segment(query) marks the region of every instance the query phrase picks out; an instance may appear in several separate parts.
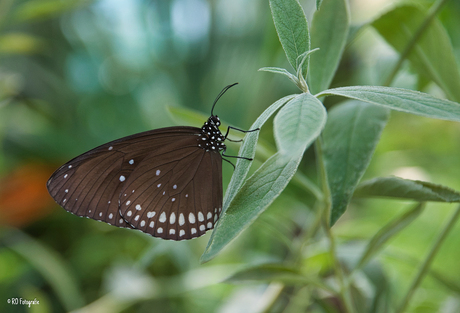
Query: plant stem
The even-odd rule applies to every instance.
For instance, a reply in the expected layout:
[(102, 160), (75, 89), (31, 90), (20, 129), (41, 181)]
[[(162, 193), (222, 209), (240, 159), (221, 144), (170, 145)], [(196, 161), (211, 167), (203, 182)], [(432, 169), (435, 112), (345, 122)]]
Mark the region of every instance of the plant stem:
[(337, 256), (335, 240), (331, 231), (330, 224), (331, 198), (330, 190), (327, 181), (327, 177), (322, 150), (321, 137), (319, 137), (315, 143), (315, 148), (317, 164), (319, 171), (320, 171), (319, 176), (321, 180), (321, 184), (323, 191), (323, 197), (322, 201), (324, 205), (324, 212), (320, 212), (323, 226), (330, 243), (330, 254), (334, 264), (334, 268), (340, 289), (340, 293), (339, 295), (344, 306), (344, 313), (350, 313), (354, 312), (351, 296), (349, 290), (349, 284), (345, 282), (344, 274), (339, 260)]
[(411, 52), (420, 38), (432, 21), (442, 7), (448, 0), (439, 0), (431, 6), (426, 17), (423, 22), (417, 30), (414, 35), (406, 46), (402, 53), (401, 53), (399, 58), (391, 73), (387, 77), (382, 86), (390, 86), (391, 82), (393, 81), (401, 66), (404, 61), (408, 56)]
[(395, 313), (402, 313), (406, 308), (411, 298), (425, 276), (429, 273), (429, 269), (433, 261), (443, 242), (453, 227), (460, 216), (460, 206), (458, 206), (452, 217), (451, 217), (437, 239), (434, 243), (430, 251), (425, 260), (421, 266), (402, 302), (399, 308)]

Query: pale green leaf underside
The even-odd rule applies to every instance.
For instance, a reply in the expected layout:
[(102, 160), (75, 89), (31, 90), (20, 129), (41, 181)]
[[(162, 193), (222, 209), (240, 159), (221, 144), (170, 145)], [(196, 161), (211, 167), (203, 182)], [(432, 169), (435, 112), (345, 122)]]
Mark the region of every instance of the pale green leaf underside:
[[(230, 182), (227, 188), (223, 203), (223, 210), (225, 211), (237, 192), (241, 187), (249, 171), (251, 164), (249, 161), (241, 159), (237, 159), (235, 169)], [(290, 95), (280, 99), (274, 103), (262, 113), (252, 125), (249, 129), (254, 129), (261, 128), (268, 119), (282, 106), (296, 95)], [(259, 132), (255, 132), (247, 133), (241, 146), (238, 155), (252, 158), (255, 156)]]
[(333, 95), (341, 96), (374, 104), (383, 106), (395, 110), (433, 118), (456, 121), (460, 121), (460, 104), (447, 100), (437, 98), (425, 93), (405, 89), (388, 87), (374, 86), (354, 86), (350, 87), (343, 87), (326, 90), (316, 95), (317, 97)]
[(364, 182), (358, 186), (354, 194), (354, 197), (384, 197), (404, 199), (409, 199), (421, 202), (425, 201), (444, 202), (460, 202), (460, 193), (454, 190), (444, 186), (427, 182), (410, 180), (394, 177), (389, 177), (385, 178), (377, 178), (370, 180)]
[[(200, 259), (204, 263), (212, 258), (240, 233), (245, 229), (267, 208), (285, 188), (295, 173), (305, 150), (319, 135), (326, 122), (326, 112), (321, 102), (309, 94), (302, 94), (296, 96), (284, 106), (275, 119), (277, 122), (273, 124), (279, 140), (302, 148), (294, 150), (292, 154), (287, 155), (281, 152), (276, 153), (263, 164), (256, 171), (244, 184), (231, 201), (228, 207), (221, 216), (213, 232), (205, 252)], [(284, 125), (292, 122), (294, 129), (285, 129), (279, 130), (277, 125)], [(292, 116), (288, 111), (300, 112), (298, 107), (303, 107), (300, 111), (306, 114), (297, 114), (292, 120)], [(299, 120), (312, 122), (306, 130)], [(300, 136), (295, 128), (300, 128), (302, 132), (307, 131)]]

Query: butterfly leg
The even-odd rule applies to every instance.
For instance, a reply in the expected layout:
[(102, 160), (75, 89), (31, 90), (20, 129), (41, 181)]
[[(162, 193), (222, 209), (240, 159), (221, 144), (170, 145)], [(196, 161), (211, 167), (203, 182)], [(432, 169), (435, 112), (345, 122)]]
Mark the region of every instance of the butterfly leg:
[[(245, 157), (237, 156), (233, 156), (227, 155), (225, 154), (226, 150), (226, 147), (225, 146), (222, 152), (222, 156), (235, 158), (249, 160), (247, 161), (251, 161), (254, 159)], [(233, 165), (230, 161), (226, 160), (226, 161), (231, 163)]]
[(244, 130), (230, 126), (228, 126), (226, 134), (225, 133), (224, 139), (235, 142), (239, 142), (243, 140), (232, 140), (228, 138), (227, 139), (230, 129), (233, 129), (241, 132), (246, 133), (257, 131), (261, 130), (259, 129), (261, 128), (257, 128), (252, 130)]

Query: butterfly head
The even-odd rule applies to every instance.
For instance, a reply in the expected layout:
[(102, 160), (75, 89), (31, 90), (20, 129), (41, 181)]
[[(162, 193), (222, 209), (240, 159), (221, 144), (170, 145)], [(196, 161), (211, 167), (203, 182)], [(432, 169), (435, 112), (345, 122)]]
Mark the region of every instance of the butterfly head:
[(221, 124), (219, 117), (216, 115), (211, 116), (208, 120), (208, 123), (212, 123), (213, 124), (218, 128)]

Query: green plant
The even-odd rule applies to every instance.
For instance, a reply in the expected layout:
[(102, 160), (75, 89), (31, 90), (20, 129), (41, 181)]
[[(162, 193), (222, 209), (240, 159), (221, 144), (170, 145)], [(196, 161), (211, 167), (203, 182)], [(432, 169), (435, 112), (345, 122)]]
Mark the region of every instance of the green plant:
[[(246, 180), (250, 164), (239, 159), (224, 200), (224, 212), (202, 256), (202, 261), (209, 261), (263, 212), (282, 192), (293, 177), (301, 180), (304, 189), (316, 198), (315, 211), (318, 218), (312, 229), (302, 229), (300, 248), (321, 233), (329, 242), (329, 254), (335, 273), (334, 284), (326, 284), (302, 271), (304, 263), (299, 251), (292, 251), (294, 257), (281, 264), (256, 266), (234, 275), (228, 281), (254, 280), (282, 282), (286, 286), (307, 287), (311, 291), (317, 289), (331, 293), (340, 299), (342, 312), (376, 312), (371, 309), (382, 299), (381, 289), (376, 289), (370, 305), (360, 303), (354, 278), (383, 247), (388, 240), (407, 226), (423, 211), (423, 204), (419, 204), (383, 227), (370, 241), (355, 264), (344, 266), (345, 260), (338, 255), (338, 248), (331, 228), (346, 210), (355, 192), (355, 197), (384, 197), (410, 199), (422, 203), (426, 201), (460, 202), (460, 193), (443, 186), (398, 178), (378, 178), (358, 184), (368, 166), (391, 110), (399, 111), (437, 119), (460, 121), (460, 104), (423, 93), (406, 89), (378, 86), (353, 86), (328, 89), (340, 61), (350, 30), (347, 2), (343, 0), (319, 0), (310, 31), (302, 8), (296, 0), (270, 0), (271, 11), (278, 36), (290, 65), (295, 69), (295, 75), (283, 68), (267, 67), (260, 70), (284, 74), (301, 90), (301, 94), (289, 95), (275, 102), (256, 120), (251, 129), (260, 127), (276, 112), (273, 130), (278, 152), (271, 156)], [(397, 73), (404, 59), (409, 59), (417, 71), (426, 75), (441, 87), (448, 98), (459, 102), (460, 77), (451, 46), (443, 28), (433, 18), (446, 1), (437, 1), (426, 14), (413, 5), (397, 6), (371, 23), (395, 49), (401, 52), (400, 60), (386, 80), (388, 85)], [(396, 312), (404, 312), (414, 291), (429, 272), (429, 266), (447, 233), (451, 230), (460, 213), (460, 206), (445, 227), (418, 272), (406, 295), (396, 307)], [(319, 188), (297, 169), (306, 149), (313, 144), (315, 149), (320, 183)], [(255, 156), (258, 132), (247, 134), (239, 155)], [(334, 106), (328, 113), (320, 100), (327, 96), (339, 96), (351, 99)], [(317, 298), (308, 303), (322, 302)], [(397, 28), (404, 28), (405, 32), (398, 32)]]

